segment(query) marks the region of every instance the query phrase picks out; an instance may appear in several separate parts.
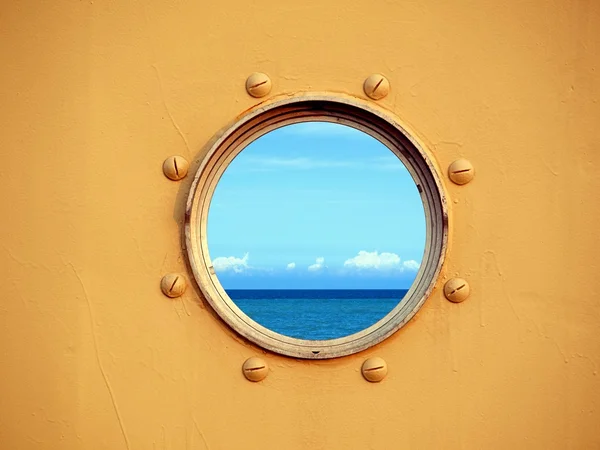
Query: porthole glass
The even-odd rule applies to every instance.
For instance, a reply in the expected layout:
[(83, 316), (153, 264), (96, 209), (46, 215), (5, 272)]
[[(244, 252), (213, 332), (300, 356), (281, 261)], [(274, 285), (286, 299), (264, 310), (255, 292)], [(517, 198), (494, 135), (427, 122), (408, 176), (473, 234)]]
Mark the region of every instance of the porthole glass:
[(277, 333), (305, 340), (323, 340), (339, 338), (360, 332), (378, 322), (402, 301), (416, 277), (425, 249), (425, 216), (420, 194), (408, 170), (393, 152), (369, 134), (347, 125), (325, 122), (304, 122), (277, 128), (251, 142), (228, 166), (218, 182), (209, 207), (207, 234), (209, 255), (218, 280), (229, 297), (244, 314), (261, 325)]
[(196, 174), (187, 207), (186, 240), (190, 264), (203, 296), (227, 324), (247, 339), (275, 352), (302, 358), (329, 358), (354, 353), (382, 341), (405, 324), (418, 310), (432, 290), (442, 265), (447, 237), (447, 218), (444, 198), (436, 172), (424, 152), (400, 125), (387, 115), (351, 100), (309, 94), (272, 103), (247, 114), (213, 143)]

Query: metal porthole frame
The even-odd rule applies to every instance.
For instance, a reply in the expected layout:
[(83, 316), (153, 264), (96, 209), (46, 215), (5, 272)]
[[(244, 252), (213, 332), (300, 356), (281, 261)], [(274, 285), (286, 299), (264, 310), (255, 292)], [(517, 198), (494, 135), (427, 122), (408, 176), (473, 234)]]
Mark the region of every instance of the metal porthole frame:
[[(297, 358), (312, 359), (327, 359), (356, 353), (383, 341), (405, 325), (416, 313), (430, 295), (438, 279), (445, 256), (448, 238), (448, 208), (441, 180), (432, 162), (422, 147), (391, 114), (367, 102), (351, 97), (333, 94), (306, 93), (278, 99), (259, 105), (243, 115), (216, 140), (204, 157), (193, 181), (186, 206), (185, 243), (192, 272), (203, 295), (220, 317), (234, 330), (247, 339), (270, 351)], [(367, 133), (384, 144), (404, 163), (417, 186), (423, 202), (426, 220), (426, 244), (422, 262), (414, 282), (402, 301), (380, 321), (355, 334), (331, 340), (302, 340), (277, 333), (259, 324), (243, 313), (229, 297), (219, 282), (209, 256), (206, 230), (210, 201), (220, 178), (231, 161), (251, 142), (274, 129), (295, 123), (309, 121), (326, 121), (350, 126)]]

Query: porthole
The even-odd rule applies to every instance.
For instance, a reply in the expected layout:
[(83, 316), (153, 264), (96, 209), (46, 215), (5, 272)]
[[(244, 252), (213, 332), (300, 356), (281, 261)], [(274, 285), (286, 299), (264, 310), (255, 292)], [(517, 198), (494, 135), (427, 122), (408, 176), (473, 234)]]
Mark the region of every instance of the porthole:
[[(356, 100), (337, 96), (307, 94), (272, 102), (245, 115), (212, 145), (198, 170), (189, 196), (186, 213), (186, 244), (191, 268), (203, 295), (220, 317), (240, 335), (267, 349), (284, 355), (312, 359), (331, 358), (355, 353), (380, 342), (402, 327), (419, 309), (432, 290), (441, 269), (447, 241), (447, 215), (445, 199), (436, 172), (422, 149), (391, 116)], [(363, 196), (358, 195), (362, 181)], [(349, 231), (355, 221), (355, 232)]]

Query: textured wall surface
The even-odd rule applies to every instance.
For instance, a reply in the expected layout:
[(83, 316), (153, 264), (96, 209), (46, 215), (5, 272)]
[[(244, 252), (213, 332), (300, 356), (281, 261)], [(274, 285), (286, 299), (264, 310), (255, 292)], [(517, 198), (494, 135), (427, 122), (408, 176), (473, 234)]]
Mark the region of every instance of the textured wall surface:
[[(485, 448), (588, 449), (600, 447), (600, 299), (598, 209), (600, 149), (600, 3), (595, 1), (354, 1), (243, 2), (171, 1), (14, 1), (0, 5), (1, 70), (0, 261), (2, 288), (0, 307), (0, 444), (5, 449), (300, 449)], [(362, 96), (362, 81), (373, 71), (389, 76), (393, 92), (380, 103), (412, 128), (442, 169), (459, 156), (473, 161), (477, 178), (467, 186), (446, 185), (452, 211), (450, 247), (443, 277), (461, 275), (470, 281), (473, 295), (459, 306), (446, 301), (438, 287), (412, 322), (381, 345), (357, 355), (329, 361), (303, 362), (266, 353), (272, 369), (268, 379), (255, 385), (244, 380), (240, 368), (245, 358), (263, 351), (243, 341), (218, 320), (194, 288), (178, 300), (168, 300), (158, 290), (162, 273), (187, 270), (179, 241), (190, 177), (178, 184), (162, 176), (162, 160), (175, 153), (191, 158), (193, 172), (214, 134), (258, 101), (244, 93), (245, 76), (256, 70), (272, 75), (274, 95), (310, 90), (333, 91)], [(379, 385), (361, 379), (360, 364), (369, 355), (380, 355), (389, 363), (389, 376)]]

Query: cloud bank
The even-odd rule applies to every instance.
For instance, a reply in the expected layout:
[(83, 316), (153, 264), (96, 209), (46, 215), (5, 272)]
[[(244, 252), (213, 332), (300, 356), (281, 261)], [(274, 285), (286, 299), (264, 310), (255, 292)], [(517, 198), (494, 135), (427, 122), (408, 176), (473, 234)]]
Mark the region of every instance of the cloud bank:
[(243, 258), (237, 258), (233, 256), (227, 257), (219, 257), (213, 260), (212, 263), (215, 271), (220, 272), (226, 272), (231, 271), (235, 273), (240, 273), (249, 268), (248, 263), (249, 254), (247, 252)]
[(348, 259), (344, 262), (344, 268), (362, 270), (378, 270), (382, 271), (397, 270), (402, 270), (416, 271), (419, 269), (420, 265), (416, 260), (409, 260), (402, 262), (398, 254), (385, 252), (379, 253), (377, 251), (371, 252), (361, 250), (356, 257)]
[[(399, 255), (394, 253), (386, 252), (379, 253), (378, 251), (369, 252), (361, 249), (356, 256), (346, 260), (343, 264), (343, 268), (346, 272), (351, 271), (380, 272), (384, 273), (393, 271), (408, 272), (417, 272), (420, 267), (420, 263), (414, 260), (408, 260), (402, 261)], [(218, 257), (212, 261), (215, 271), (222, 273), (232, 273), (236, 274), (243, 273), (251, 274), (257, 271), (273, 273), (273, 269), (252, 267), (248, 264), (249, 256), (248, 252), (241, 258), (233, 256), (225, 257)], [(309, 265), (307, 269), (310, 272), (319, 272), (326, 268), (324, 257), (318, 257), (314, 264)], [(296, 270), (296, 262), (291, 262), (286, 265), (286, 271), (290, 272)], [(343, 275), (343, 270), (339, 275)]]
[(404, 268), (411, 271), (417, 271), (420, 267), (420, 263), (414, 260), (408, 260), (403, 262), (403, 268)]
[(324, 267), (324, 261), (325, 261), (323, 257), (318, 257), (315, 264), (309, 266), (308, 269), (308, 270), (313, 272), (322, 270)]

